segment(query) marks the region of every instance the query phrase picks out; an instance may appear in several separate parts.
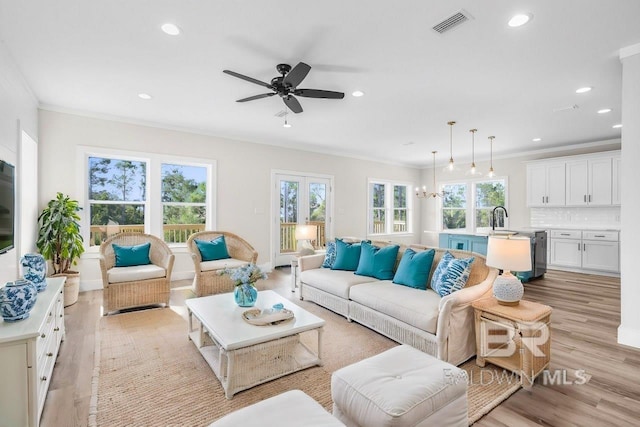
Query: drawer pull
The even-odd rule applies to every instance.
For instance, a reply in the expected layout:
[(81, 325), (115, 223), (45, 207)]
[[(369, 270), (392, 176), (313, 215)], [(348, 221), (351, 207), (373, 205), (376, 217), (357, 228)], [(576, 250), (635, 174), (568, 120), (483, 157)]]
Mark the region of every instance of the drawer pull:
[(46, 381), (47, 379), (47, 377), (46, 376), (42, 376), (41, 379), (41, 381)]
[(52, 316), (54, 314), (51, 312), (49, 312), (49, 316)]
[(560, 235), (565, 236), (570, 236), (570, 234), (568, 233), (560, 233)]
[(46, 337), (45, 333), (42, 333), (41, 336), (41, 338), (45, 338)]
[(49, 357), (52, 357), (53, 355), (53, 353), (52, 352), (48, 352), (46, 355)]
[(604, 238), (607, 236), (603, 235), (594, 235), (594, 237), (599, 238)]
[(63, 314), (60, 314), (59, 317), (62, 318), (63, 316)]
[(55, 332), (56, 330), (56, 332), (60, 330), (60, 328), (59, 327), (55, 327), (54, 330)]

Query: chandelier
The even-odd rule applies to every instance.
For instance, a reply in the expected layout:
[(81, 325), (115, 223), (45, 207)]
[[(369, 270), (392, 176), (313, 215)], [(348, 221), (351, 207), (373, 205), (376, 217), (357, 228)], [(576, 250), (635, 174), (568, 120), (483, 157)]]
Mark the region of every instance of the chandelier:
[(415, 193), (418, 199), (426, 198), (431, 198), (444, 197), (444, 192), (436, 192), (436, 179), (435, 160), (435, 156), (438, 151), (432, 151), (433, 159), (433, 192), (428, 192), (425, 184), (421, 190), (416, 186)]

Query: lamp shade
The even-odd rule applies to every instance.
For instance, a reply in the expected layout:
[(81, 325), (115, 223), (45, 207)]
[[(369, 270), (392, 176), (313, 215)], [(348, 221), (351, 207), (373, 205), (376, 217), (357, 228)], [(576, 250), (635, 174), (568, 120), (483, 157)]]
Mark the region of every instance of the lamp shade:
[(488, 244), (486, 262), (487, 266), (509, 271), (525, 272), (531, 270), (531, 243), (529, 238), (506, 236), (490, 236), (488, 240)]
[(297, 225), (295, 231), (295, 240), (316, 240), (317, 236), (317, 225), (310, 225)]

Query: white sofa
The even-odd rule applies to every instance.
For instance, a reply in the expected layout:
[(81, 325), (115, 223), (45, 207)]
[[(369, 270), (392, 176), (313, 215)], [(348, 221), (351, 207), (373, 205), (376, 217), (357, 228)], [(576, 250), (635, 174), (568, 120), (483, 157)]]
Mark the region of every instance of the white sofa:
[[(448, 251), (456, 258), (475, 257), (466, 286), (460, 290), (441, 297), (427, 285), (427, 291), (392, 283), (392, 280), (380, 280), (366, 276), (355, 275), (353, 271), (334, 270), (321, 267), (325, 257), (322, 253), (299, 258), (300, 280), (300, 299), (311, 301), (372, 329), (400, 343), (412, 346), (424, 352), (454, 365), (459, 365), (476, 354), (474, 316), (471, 304), (474, 300), (490, 296), (493, 283), (498, 274), (498, 270), (486, 266), (484, 255), (463, 251), (434, 248), (435, 254), (427, 284), (430, 280), (443, 254)], [(410, 245), (415, 252), (432, 249), (421, 245)], [(396, 263), (396, 268), (406, 248), (400, 245)], [(373, 241), (373, 245), (380, 247), (393, 243)]]

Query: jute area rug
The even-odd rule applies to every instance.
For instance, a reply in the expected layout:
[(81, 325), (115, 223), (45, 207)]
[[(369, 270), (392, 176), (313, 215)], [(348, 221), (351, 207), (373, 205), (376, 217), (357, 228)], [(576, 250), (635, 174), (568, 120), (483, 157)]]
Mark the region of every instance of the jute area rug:
[[(331, 372), (345, 366), (393, 347), (396, 343), (356, 323), (350, 323), (344, 318), (311, 303), (301, 302), (301, 306), (326, 320), (323, 342), (323, 354), (324, 366), (311, 368), (283, 377), (236, 394), (231, 400), (226, 399), (221, 385), (192, 342), (188, 340), (186, 320), (171, 309), (157, 308), (103, 317), (98, 322), (96, 333), (96, 356), (89, 423), (90, 427), (151, 426), (206, 426), (227, 413), (291, 389), (301, 389), (330, 411), (332, 406), (330, 387)], [(472, 424), (518, 389), (517, 381), (506, 381), (501, 369), (495, 368), (495, 374), (488, 371), (493, 366), (480, 370), (473, 360), (460, 366), (468, 371), (470, 382), (468, 393), (469, 407), (469, 423)]]

